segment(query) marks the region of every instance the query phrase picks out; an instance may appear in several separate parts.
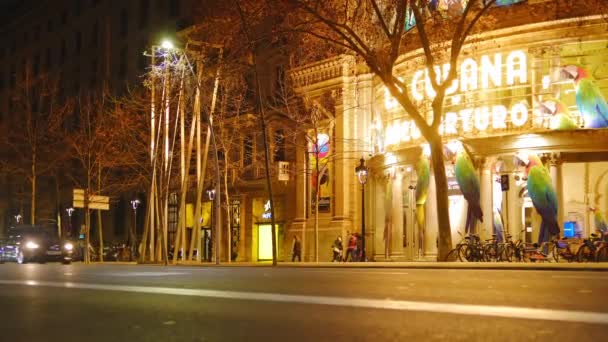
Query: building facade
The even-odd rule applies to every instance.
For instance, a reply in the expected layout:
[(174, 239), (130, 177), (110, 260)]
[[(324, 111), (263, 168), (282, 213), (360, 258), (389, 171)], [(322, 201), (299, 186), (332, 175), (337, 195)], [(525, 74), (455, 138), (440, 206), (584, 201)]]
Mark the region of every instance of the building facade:
[[(563, 236), (587, 236), (596, 229), (590, 207), (606, 212), (608, 208), (608, 130), (594, 127), (582, 116), (577, 105), (577, 86), (564, 72), (573, 65), (580, 67), (598, 88), (601, 97), (608, 98), (608, 27), (601, 15), (596, 15), (524, 24), (487, 32), (473, 38), (475, 42), (464, 47), (458, 66), (458, 76), (445, 99), (445, 116), (440, 129), (445, 144), (449, 146), (456, 140), (465, 145), (475, 164), (480, 182), (481, 205), (484, 215), (476, 230), (485, 239), (497, 232), (493, 224), (495, 216), (503, 222), (504, 232), (528, 242), (537, 242), (541, 218), (534, 208), (526, 187), (526, 173), (517, 156), (533, 153), (540, 157), (549, 171), (558, 199), (558, 220)], [(330, 207), (327, 213), (320, 213), (320, 245), (323, 251), (337, 235), (343, 236), (361, 229), (361, 203), (360, 186), (354, 171), (359, 159), (364, 157), (370, 170), (365, 192), (367, 254), (375, 260), (435, 260), (437, 255), (437, 223), (432, 169), (428, 200), (424, 206), (426, 221), (423, 225), (416, 224), (416, 166), (420, 158), (424, 158), (425, 142), (413, 122), (383, 86), (382, 82), (348, 57), (344, 56), (302, 67), (292, 72), (303, 92), (313, 100), (332, 95), (337, 100), (329, 133), (333, 156), (330, 163)], [(423, 66), (423, 52), (419, 50), (401, 56), (396, 71), (408, 86), (409, 94), (430, 118), (431, 112), (429, 101), (434, 95)], [(454, 244), (463, 238), (467, 204), (456, 182), (452, 160), (445, 160), (449, 189), (450, 220)], [(306, 231), (306, 240), (310, 241), (311, 223), (310, 178), (297, 184), (296, 212), (303, 216), (292, 225), (292, 232)], [(558, 123), (561, 113), (568, 113), (575, 126), (564, 128)], [(439, 66), (437, 70), (446, 73), (448, 66)], [(321, 259), (329, 260), (328, 250)]]

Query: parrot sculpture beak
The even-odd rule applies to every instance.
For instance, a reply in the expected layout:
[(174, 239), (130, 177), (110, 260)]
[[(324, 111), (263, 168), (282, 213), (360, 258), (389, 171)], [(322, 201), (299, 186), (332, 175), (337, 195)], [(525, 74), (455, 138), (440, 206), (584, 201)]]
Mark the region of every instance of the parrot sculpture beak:
[(573, 65), (563, 66), (560, 72), (560, 76), (564, 79), (573, 80), (577, 79), (579, 75), (579, 71), (577, 66)]
[(516, 153), (515, 158), (515, 163), (519, 165), (525, 167), (529, 164), (529, 159), (526, 154), (522, 153)]
[(542, 115), (555, 115), (557, 112), (557, 105), (554, 101), (548, 100), (540, 103), (539, 109)]

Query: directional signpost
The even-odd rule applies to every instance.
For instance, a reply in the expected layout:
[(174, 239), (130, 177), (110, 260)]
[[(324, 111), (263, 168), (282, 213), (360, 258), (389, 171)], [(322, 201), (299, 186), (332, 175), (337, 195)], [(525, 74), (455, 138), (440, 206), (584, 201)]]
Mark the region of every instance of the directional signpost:
[[(109, 197), (107, 196), (89, 195), (88, 206), (89, 209), (105, 210), (109, 210)], [(73, 189), (73, 207), (80, 208), (85, 208), (85, 193), (84, 189)]]
[[(85, 255), (84, 262), (88, 264), (90, 260), (89, 251), (89, 247), (90, 235), (89, 237), (90, 220), (89, 209), (102, 210), (109, 210), (109, 197), (107, 196), (92, 195), (88, 194), (85, 201), (85, 189), (73, 189), (73, 207), (80, 208), (85, 208)], [(102, 251), (101, 236), (101, 230), (99, 230), (100, 234), (100, 260), (102, 260), (101, 249)]]

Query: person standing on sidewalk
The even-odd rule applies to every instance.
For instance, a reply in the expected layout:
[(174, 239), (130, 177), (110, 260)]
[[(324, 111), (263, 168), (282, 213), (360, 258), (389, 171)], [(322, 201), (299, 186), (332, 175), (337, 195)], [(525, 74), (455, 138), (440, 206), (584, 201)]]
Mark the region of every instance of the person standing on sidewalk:
[(348, 243), (347, 251), (345, 256), (344, 259), (345, 263), (349, 258), (350, 256), (351, 261), (355, 261), (356, 255), (355, 255), (357, 244), (357, 239), (354, 233), (350, 235)]
[(302, 247), (301, 242), (297, 235), (295, 235), (292, 249), (292, 262), (294, 262), (297, 256), (298, 261), (301, 262), (301, 251)]
[(333, 251), (333, 260), (334, 262), (338, 262), (342, 261), (343, 247), (342, 240), (341, 236), (338, 236), (336, 240), (334, 242), (332, 247)]

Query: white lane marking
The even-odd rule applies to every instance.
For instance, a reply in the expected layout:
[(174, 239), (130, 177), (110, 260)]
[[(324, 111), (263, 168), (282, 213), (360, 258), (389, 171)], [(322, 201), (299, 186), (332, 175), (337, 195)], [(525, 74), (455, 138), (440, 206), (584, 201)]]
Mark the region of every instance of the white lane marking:
[(165, 276), (178, 275), (189, 274), (186, 272), (122, 272), (120, 273), (105, 273), (95, 274), (98, 275), (103, 276), (126, 277), (146, 277), (144, 276), (156, 277)]
[(462, 304), (380, 299), (352, 298), (282, 294), (201, 289), (192, 289), (157, 287), (63, 282), (58, 282), (23, 280), (0, 280), (0, 284), (7, 285), (20, 285), (63, 288), (114, 291), (185, 296), (217, 298), (227, 299), (261, 301), (339, 306), (408, 311), (417, 311), (439, 313), (511, 318), (601, 324), (608, 324), (608, 313), (582, 311), (545, 309), (518, 307)]
[[(298, 272), (303, 271), (307, 273), (322, 273), (343, 275), (353, 270), (338, 269), (334, 269), (336, 270), (298, 270)], [(385, 275), (407, 275), (410, 273), (406, 272), (395, 272), (381, 271), (367, 272), (363, 272), (359, 271), (358, 274), (367, 275), (376, 275), (380, 274)]]
[(600, 275), (594, 276), (588, 275), (554, 275), (550, 277), (557, 279), (561, 278), (566, 279), (590, 279), (603, 281), (608, 280), (608, 277), (604, 276), (598, 276)]

